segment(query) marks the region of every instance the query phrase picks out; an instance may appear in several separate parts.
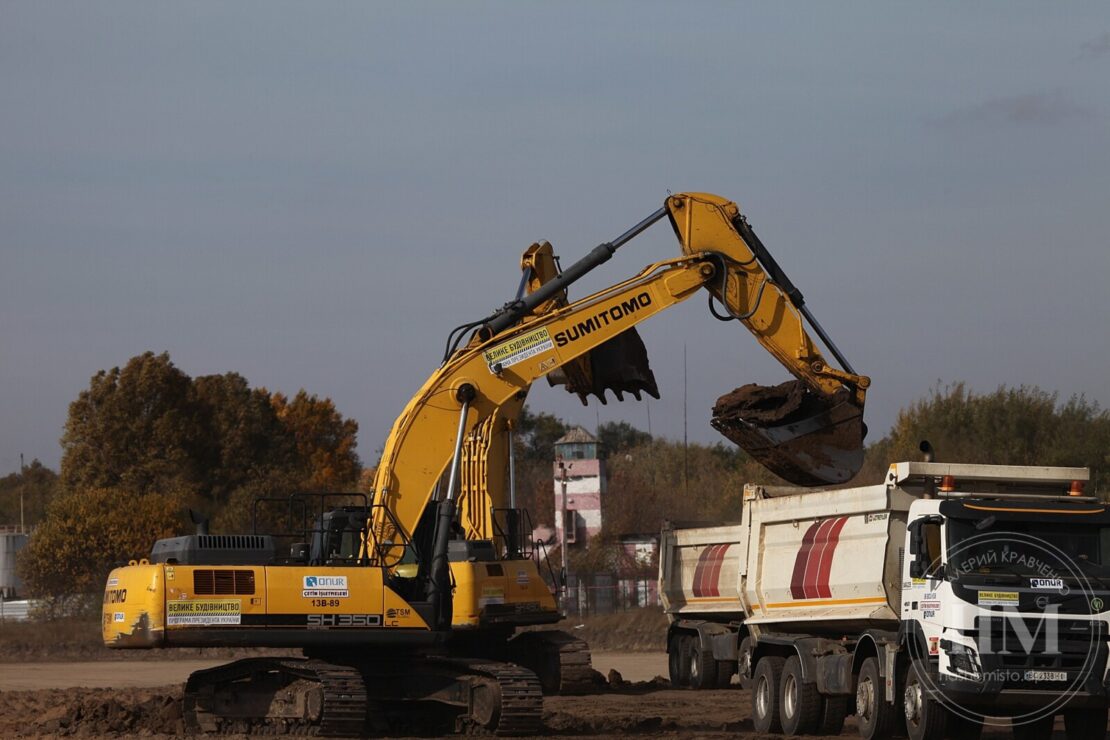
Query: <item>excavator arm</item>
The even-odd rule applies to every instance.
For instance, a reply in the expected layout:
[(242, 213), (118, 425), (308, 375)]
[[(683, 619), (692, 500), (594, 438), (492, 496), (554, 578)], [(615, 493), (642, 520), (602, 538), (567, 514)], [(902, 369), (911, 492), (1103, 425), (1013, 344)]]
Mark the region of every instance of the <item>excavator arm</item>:
[[(485, 448), (509, 427), (533, 381), (560, 369), (569, 378), (589, 361), (588, 392), (601, 392), (591, 355), (617, 343), (636, 325), (705, 289), (723, 306), (722, 317), (740, 320), (799, 381), (780, 396), (748, 392), (741, 403), (725, 404), (713, 423), (785, 478), (804, 483), (848, 480), (860, 466), (851, 455), (862, 456), (862, 410), (868, 378), (830, 367), (805, 330), (801, 310), (788, 282), (763, 248), (762, 260), (735, 204), (707, 193), (670, 195), (665, 206), (615, 240), (601, 245), (565, 271), (552, 270), (543, 245), (533, 245), (531, 274), (526, 272), (519, 297), (485, 320), (471, 325), (475, 330), (469, 343), (453, 352), (404, 408), (387, 439), (375, 480), (375, 505), (363, 554), (372, 561), (385, 560), (414, 530), (450, 464), (452, 470), (439, 501), (450, 503), (450, 517), (436, 526), (436, 553), (454, 515), (460, 480), (477, 481), (490, 474), (480, 468), (462, 472), (464, 442), (470, 435), (485, 436)], [(635, 276), (571, 304), (566, 301), (567, 286), (608, 259), (621, 246), (662, 217), (668, 217), (682, 246), (683, 256), (650, 265)], [(618, 384), (613, 390), (655, 389), (645, 355), (627, 364), (635, 381), (625, 382), (622, 368), (609, 371)], [(831, 428), (835, 439), (819, 437)]]

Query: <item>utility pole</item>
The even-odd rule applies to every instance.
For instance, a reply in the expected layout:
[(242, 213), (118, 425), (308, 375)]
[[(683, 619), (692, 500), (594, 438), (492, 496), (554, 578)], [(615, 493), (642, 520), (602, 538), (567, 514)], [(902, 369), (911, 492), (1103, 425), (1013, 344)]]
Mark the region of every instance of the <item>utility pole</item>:
[(559, 508), (561, 525), (560, 530), (560, 551), (562, 560), (561, 579), (561, 601), (565, 610), (568, 603), (569, 590), (568, 583), (570, 571), (569, 564), (569, 554), (567, 550), (567, 482), (569, 465), (561, 459), (558, 464), (560, 472), (561, 488), (561, 496)]
[(25, 534), (24, 519), (24, 493), (26, 485), (26, 481), (24, 473), (24, 457), (23, 453), (20, 453), (20, 534)]
[(689, 492), (688, 487), (689, 474), (688, 457), (688, 428), (687, 424), (688, 390), (687, 355), (687, 350), (686, 343), (683, 344), (683, 369), (684, 373), (683, 382), (683, 485), (684, 495), (688, 496)]

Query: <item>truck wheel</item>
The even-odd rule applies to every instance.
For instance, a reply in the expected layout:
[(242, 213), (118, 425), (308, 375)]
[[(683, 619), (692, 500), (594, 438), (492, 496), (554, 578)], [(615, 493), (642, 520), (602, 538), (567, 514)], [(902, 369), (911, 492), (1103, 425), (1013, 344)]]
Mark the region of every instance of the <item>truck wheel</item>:
[(690, 636), (689, 665), (690, 687), (696, 690), (707, 690), (717, 688), (717, 664), (711, 652), (701, 649), (699, 637)]
[(1066, 734), (1068, 740), (1104, 740), (1107, 733), (1107, 708), (1095, 708), (1093, 709), (1079, 709), (1067, 710), (1064, 714)]
[(884, 682), (880, 675), (878, 661), (875, 657), (868, 657), (862, 664), (856, 684), (856, 713), (860, 735), (865, 740), (884, 740), (894, 735), (894, 727), (897, 713), (893, 704), (886, 701), (884, 694)]
[(835, 736), (841, 733), (849, 709), (847, 696), (823, 696), (822, 701), (822, 706), (816, 734), (822, 736)]
[(907, 734), (910, 740), (942, 740), (945, 736), (948, 718), (948, 710), (928, 693), (927, 663), (920, 660), (914, 660), (907, 669), (903, 692), (904, 710)]
[(1012, 731), (1014, 740), (1048, 740), (1052, 737), (1054, 724), (1056, 716), (1050, 715), (1030, 722), (1024, 722), (1012, 726)]
[(765, 656), (759, 660), (756, 667), (751, 696), (753, 726), (758, 733), (780, 733), (782, 729), (779, 710), (780, 698), (779, 690), (785, 660), (779, 656)]
[(732, 677), (736, 671), (735, 661), (717, 661), (717, 687), (722, 689), (730, 687)]
[(689, 665), (685, 655), (688, 638), (682, 633), (672, 638), (668, 647), (668, 660), (669, 676), (672, 687), (677, 688), (683, 688), (688, 685), (688, 679), (686, 675)]
[(736, 665), (736, 673), (738, 676), (741, 687), (745, 689), (750, 689), (754, 677), (752, 659), (752, 650), (750, 637), (745, 637), (741, 642), (738, 652), (738, 659)]
[(784, 734), (791, 736), (805, 735), (813, 733), (819, 723), (822, 704), (821, 697), (817, 690), (816, 684), (803, 681), (801, 660), (796, 654), (786, 660), (783, 669), (780, 687), (781, 704), (780, 708), (781, 722)]

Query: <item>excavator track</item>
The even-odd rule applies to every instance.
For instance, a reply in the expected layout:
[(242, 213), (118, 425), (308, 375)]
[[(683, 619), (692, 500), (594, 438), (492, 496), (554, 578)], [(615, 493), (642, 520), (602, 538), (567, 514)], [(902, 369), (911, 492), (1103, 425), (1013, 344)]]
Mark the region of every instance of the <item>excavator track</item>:
[[(473, 713), (460, 715), (456, 724), (456, 730), (463, 731), (474, 729), (488, 731), (499, 736), (533, 735), (539, 733), (542, 727), (543, 695), (541, 684), (535, 673), (516, 664), (477, 660), (455, 659), (447, 661), (457, 669), (475, 676), (488, 687), (495, 690), (499, 698), (499, 708), (476, 707), (479, 717)], [(492, 709), (487, 716), (483, 709)]]
[(564, 631), (550, 630), (542, 630), (520, 633), (510, 643), (513, 660), (528, 667), (538, 675), (546, 695), (581, 695), (591, 693), (595, 687), (595, 672), (592, 667), (589, 647), (586, 642)]
[[(421, 702), (439, 702), (456, 710), (455, 731), (489, 733), (501, 736), (538, 734), (542, 726), (543, 694), (539, 679), (532, 671), (514, 664), (478, 659), (425, 657), (397, 663), (387, 662), (362, 667), (342, 665), (318, 659), (252, 658), (193, 673), (186, 684), (183, 705), (185, 728), (189, 734), (291, 734), (330, 737), (356, 737), (365, 734), (370, 701), (381, 710), (377, 717), (382, 720), (404, 706), (415, 707)], [(431, 672), (439, 675), (434, 691), (427, 693), (427, 684), (413, 678)], [(400, 712), (410, 719), (420, 712), (411, 708)]]
[(186, 684), (183, 700), (184, 724), (188, 732), (217, 734), (240, 733), (260, 734), (287, 733), (333, 737), (356, 737), (362, 734), (367, 712), (367, 694), (359, 669), (316, 660), (252, 658), (193, 673)]

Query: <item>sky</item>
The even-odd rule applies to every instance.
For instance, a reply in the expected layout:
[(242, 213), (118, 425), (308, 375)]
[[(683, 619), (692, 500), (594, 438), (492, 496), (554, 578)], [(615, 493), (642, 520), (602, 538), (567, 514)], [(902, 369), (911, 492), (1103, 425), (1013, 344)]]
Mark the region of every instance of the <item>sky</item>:
[[(8, 2), (0, 6), (0, 474), (18, 469), (20, 453), (57, 467), (66, 408), (95, 374), (145, 351), (165, 352), (190, 376), (233, 371), (270, 390), (325, 395), (360, 425), (359, 453), (373, 463), (396, 414), (439, 363), (447, 331), (511, 300), (519, 279), (519, 254), (535, 240), (549, 239), (566, 265), (662, 206), (668, 192), (707, 191), (735, 200), (856, 370), (873, 378), (866, 415), (872, 442), (891, 428), (899, 410), (939, 383), (966, 381), (975, 391), (1025, 384), (1110, 405), (1110, 15), (1105, 4), (958, 3), (113, 3)], [(739, 325), (715, 322), (697, 297), (640, 326), (663, 399), (583, 408), (576, 398), (538, 382), (528, 403), (587, 427), (617, 419), (674, 439), (721, 440), (708, 423), (716, 397), (746, 382), (776, 383), (789, 377)], [(679, 252), (671, 230), (659, 224), (571, 289), (580, 298)]]

